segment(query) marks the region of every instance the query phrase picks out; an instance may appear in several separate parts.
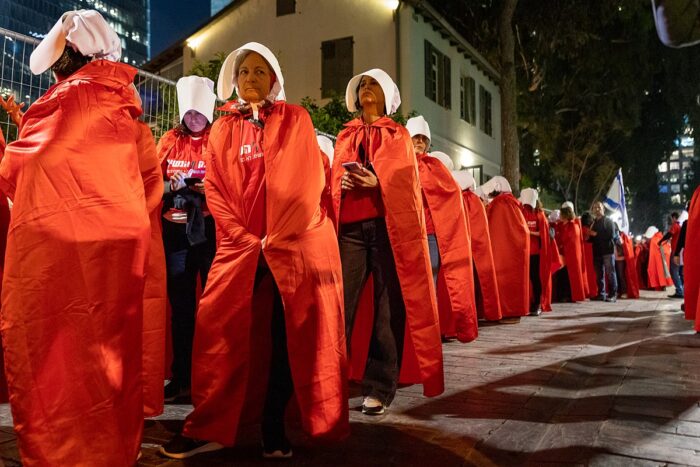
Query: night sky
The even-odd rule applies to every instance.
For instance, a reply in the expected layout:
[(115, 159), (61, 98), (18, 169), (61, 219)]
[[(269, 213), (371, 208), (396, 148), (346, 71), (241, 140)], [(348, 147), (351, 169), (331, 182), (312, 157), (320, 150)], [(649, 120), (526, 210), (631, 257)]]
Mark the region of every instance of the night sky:
[(156, 56), (174, 42), (182, 38), (210, 16), (210, 0), (151, 0), (151, 58)]

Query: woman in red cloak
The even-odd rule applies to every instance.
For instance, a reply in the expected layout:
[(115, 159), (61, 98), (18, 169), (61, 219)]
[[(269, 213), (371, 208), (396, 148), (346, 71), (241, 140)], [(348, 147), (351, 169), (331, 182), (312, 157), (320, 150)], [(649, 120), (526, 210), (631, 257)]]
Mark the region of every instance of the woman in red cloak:
[(206, 197), (219, 233), (216, 254), (198, 310), (192, 360), (192, 401), (195, 408), (186, 420), (183, 432), (160, 449), (167, 457), (184, 458), (235, 444), (240, 427), (247, 422), (261, 422), (264, 458), (289, 458), (293, 453), (285, 434), (285, 409), (294, 395), (304, 430), (315, 438), (336, 439), (346, 436), (349, 430), (347, 398), (345, 338), (343, 330), (342, 275), (338, 248), (333, 226), (320, 205), (325, 179), (323, 161), (309, 114), (301, 107), (285, 103), (284, 80), (277, 59), (267, 47), (253, 41), (232, 52), (223, 63), (218, 82), (218, 96), (226, 101), (236, 89), (238, 99), (229, 102), (220, 109), (229, 114), (218, 119), (211, 128), (206, 159)]
[(560, 213), (560, 220), (557, 225), (557, 242), (560, 246), (560, 252), (563, 256), (565, 264), (564, 267), (570, 288), (572, 302), (576, 302), (585, 301), (584, 266), (583, 245), (581, 229), (579, 223), (576, 221), (574, 211), (568, 206), (562, 206)]

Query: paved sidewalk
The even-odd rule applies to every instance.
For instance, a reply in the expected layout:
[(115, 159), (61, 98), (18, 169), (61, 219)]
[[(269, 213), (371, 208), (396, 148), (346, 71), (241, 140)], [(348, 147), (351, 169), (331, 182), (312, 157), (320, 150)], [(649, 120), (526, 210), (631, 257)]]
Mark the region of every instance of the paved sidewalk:
[[(700, 336), (695, 335), (679, 310), (680, 302), (664, 298), (666, 293), (644, 292), (640, 300), (623, 300), (615, 304), (595, 302), (573, 305), (555, 305), (555, 311), (538, 318), (523, 318), (520, 324), (481, 327), (479, 339), (471, 344), (448, 343), (444, 347), (447, 392), (437, 399), (423, 398), (418, 387), (401, 389), (388, 414), (380, 418), (368, 418), (359, 413), (360, 398), (351, 399), (352, 436), (342, 444), (313, 447), (297, 429), (289, 433), (296, 448), (293, 461), (262, 462), (256, 430), (244, 436), (239, 447), (196, 457), (182, 463), (159, 457), (155, 447), (178, 431), (189, 406), (169, 406), (161, 418), (147, 421), (141, 466), (269, 466), (391, 466), (596, 465), (615, 466), (700, 465)], [(0, 410), (0, 453), (7, 466), (19, 465), (7, 405)]]

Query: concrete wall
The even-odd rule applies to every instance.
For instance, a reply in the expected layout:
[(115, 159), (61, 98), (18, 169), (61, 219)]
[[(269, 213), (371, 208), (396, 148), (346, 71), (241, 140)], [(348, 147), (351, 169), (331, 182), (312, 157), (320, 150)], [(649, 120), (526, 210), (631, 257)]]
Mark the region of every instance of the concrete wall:
[[(405, 7), (401, 9), (400, 24), (401, 45), (400, 56), (402, 70), (400, 78), (403, 101), (402, 110), (405, 114), (411, 111), (415, 111), (424, 116), (431, 126), (433, 150), (440, 150), (451, 156), (457, 167), (483, 165), (484, 179), (500, 174), (501, 152), (500, 92), (498, 86), (444, 38), (409, 7)], [(425, 96), (424, 43), (426, 39), (442, 53), (450, 57), (451, 65), (451, 92), (452, 96), (451, 109), (445, 108)], [(471, 125), (460, 118), (460, 78), (463, 74), (476, 80), (476, 125)], [(479, 129), (479, 84), (492, 94), (492, 136), (487, 135)]]
[(242, 4), (191, 37), (183, 52), (185, 73), (191, 68), (194, 58), (205, 62), (219, 52), (229, 52), (250, 41), (260, 42), (270, 48), (278, 57), (285, 79), (285, 88), (289, 102), (297, 103), (306, 95), (321, 101), (321, 42), (352, 36), (354, 40), (354, 74), (376, 67), (383, 69), (394, 77), (396, 69), (395, 46), (395, 30), (392, 10), (387, 0), (296, 0), (296, 13), (279, 17), (276, 16), (276, 2), (272, 0), (246, 0)]

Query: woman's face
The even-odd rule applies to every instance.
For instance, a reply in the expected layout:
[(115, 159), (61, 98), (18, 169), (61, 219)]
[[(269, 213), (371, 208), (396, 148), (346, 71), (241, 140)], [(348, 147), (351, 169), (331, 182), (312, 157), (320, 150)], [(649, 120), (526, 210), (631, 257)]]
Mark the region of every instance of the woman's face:
[(183, 118), (183, 123), (192, 133), (196, 134), (201, 132), (207, 127), (208, 121), (206, 117), (202, 114), (194, 110), (188, 110)]
[(260, 103), (269, 95), (272, 85), (273, 79), (273, 75), (268, 64), (260, 54), (252, 52), (245, 57), (238, 70), (237, 82), (239, 97), (250, 103)]
[(426, 136), (422, 135), (416, 135), (412, 137), (415, 154), (422, 154), (426, 152), (428, 148), (428, 140)]
[(358, 96), (360, 104), (363, 110), (369, 107), (375, 107), (377, 111), (383, 116), (385, 113), (385, 97), (381, 85), (375, 79), (370, 76), (363, 76), (361, 79), (358, 91)]

